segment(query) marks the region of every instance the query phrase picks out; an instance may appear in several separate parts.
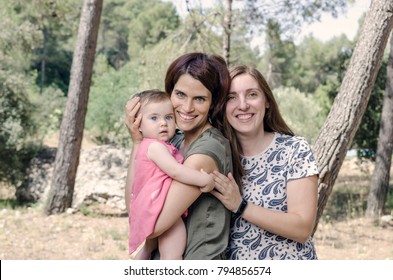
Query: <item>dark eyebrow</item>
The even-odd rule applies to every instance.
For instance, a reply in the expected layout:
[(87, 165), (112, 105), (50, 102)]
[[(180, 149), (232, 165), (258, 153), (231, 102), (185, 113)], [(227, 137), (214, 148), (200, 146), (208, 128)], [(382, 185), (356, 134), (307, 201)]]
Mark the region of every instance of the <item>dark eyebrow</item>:
[(199, 95), (194, 97), (195, 98), (201, 98), (206, 99), (209, 97), (204, 95), (203, 95)]
[(176, 88), (174, 88), (173, 91), (177, 93), (184, 93), (185, 94), (183, 91)]
[[(247, 90), (246, 88), (246, 93), (247, 93), (254, 90), (258, 91), (262, 93), (264, 92), (260, 89), (258, 88), (248, 88)], [(229, 94), (235, 94), (238, 92), (234, 91), (230, 91), (232, 92), (229, 92)]]
[(252, 91), (255, 90), (261, 92), (262, 92), (262, 90), (258, 88), (249, 88), (251, 89), (247, 89), (246, 92)]
[[(208, 98), (208, 94), (204, 94), (206, 95), (198, 95), (193, 97), (194, 99), (197, 98), (202, 98), (206, 99)], [(187, 95), (188, 95), (187, 93), (181, 90), (175, 88), (174, 91), (176, 93), (181, 93)]]

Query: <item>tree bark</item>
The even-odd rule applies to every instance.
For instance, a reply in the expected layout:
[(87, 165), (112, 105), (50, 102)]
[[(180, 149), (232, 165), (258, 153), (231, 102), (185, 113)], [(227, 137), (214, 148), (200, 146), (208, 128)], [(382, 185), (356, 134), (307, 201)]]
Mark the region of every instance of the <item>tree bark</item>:
[(231, 31), (232, 9), (232, 0), (225, 0), (224, 18), (223, 23), (224, 28), (223, 45), (223, 56), (228, 66), (230, 65), (230, 40), (232, 29)]
[(100, 18), (103, 4), (103, 0), (84, 0), (78, 33), (76, 48), (74, 52), (71, 72), (71, 76), (67, 102), (60, 130), (60, 139), (55, 161), (52, 182), (50, 191), (45, 209), (45, 213), (49, 215), (63, 212), (72, 205), (74, 187), (82, 140), (90, 86), (91, 85), (92, 71), (95, 55)]
[(390, 51), (387, 66), (386, 86), (381, 117), (381, 120), (375, 165), (375, 167), (370, 184), (370, 191), (368, 196), (366, 216), (372, 218), (376, 218), (382, 215), (383, 213), (389, 187), (390, 172), (393, 147), (393, 35), (391, 35), (390, 42)]
[(317, 216), (313, 232), (315, 233), (320, 218), (326, 205), (341, 166), (358, 128), (362, 117), (364, 113), (381, 64), (384, 51), (391, 31), (393, 26), (393, 1), (389, 0), (373, 0), (371, 4), (362, 27), (359, 39), (356, 45), (339, 92), (335, 99), (330, 112), (316, 140), (314, 147), (314, 151), (320, 172), (319, 176), (318, 191), (319, 196)]

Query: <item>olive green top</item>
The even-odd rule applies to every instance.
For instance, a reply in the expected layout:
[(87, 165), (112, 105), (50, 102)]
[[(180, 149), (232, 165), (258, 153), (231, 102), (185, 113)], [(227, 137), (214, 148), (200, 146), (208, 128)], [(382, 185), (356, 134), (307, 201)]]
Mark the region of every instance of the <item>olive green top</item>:
[[(228, 245), (231, 213), (223, 205), (219, 200), (209, 193), (202, 193), (198, 199), (192, 204), (188, 210), (188, 215), (186, 219), (187, 239), (186, 249), (184, 255), (184, 259), (193, 260), (200, 260), (221, 259), (225, 258), (225, 251)], [(185, 161), (190, 156), (194, 154), (203, 154), (209, 156), (214, 159), (220, 173), (227, 174), (232, 171), (232, 161), (231, 150), (229, 142), (221, 133), (217, 128), (210, 128), (203, 132), (191, 145), (184, 157)], [(178, 149), (184, 138), (183, 133), (177, 133), (171, 141)]]

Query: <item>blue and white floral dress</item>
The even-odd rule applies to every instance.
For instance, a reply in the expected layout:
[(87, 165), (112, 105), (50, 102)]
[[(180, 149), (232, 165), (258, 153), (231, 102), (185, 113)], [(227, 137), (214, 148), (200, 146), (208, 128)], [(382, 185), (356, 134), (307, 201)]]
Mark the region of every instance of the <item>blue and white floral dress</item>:
[[(242, 179), (243, 196), (247, 201), (265, 208), (272, 209), (278, 211), (287, 212), (287, 193), (286, 186), (289, 181), (318, 174), (318, 170), (310, 146), (305, 139), (301, 137), (275, 133), (275, 137), (268, 147), (258, 155), (250, 157), (241, 157), (241, 161), (245, 169), (246, 174)], [(232, 224), (229, 246), (227, 252), (228, 259), (256, 260), (261, 259), (317, 259), (317, 254), (311, 237), (303, 244), (287, 238), (269, 232), (255, 225), (250, 223), (241, 217), (237, 217)]]

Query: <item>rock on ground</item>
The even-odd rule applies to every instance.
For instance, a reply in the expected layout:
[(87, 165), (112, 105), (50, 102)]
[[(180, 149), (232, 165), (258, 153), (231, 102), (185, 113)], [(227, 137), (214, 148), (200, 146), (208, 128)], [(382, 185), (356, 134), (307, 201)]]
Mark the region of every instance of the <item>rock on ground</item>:
[[(88, 205), (94, 202), (107, 205), (120, 210), (125, 210), (124, 191), (130, 150), (120, 149), (110, 146), (105, 145), (81, 150), (79, 166), (78, 167), (74, 191), (73, 204), (73, 208), (78, 208), (85, 204)], [(56, 152), (56, 148), (43, 148), (31, 162), (26, 182), (16, 191), (16, 196), (18, 201), (34, 203), (43, 203), (47, 198), (50, 188), (53, 171)]]

